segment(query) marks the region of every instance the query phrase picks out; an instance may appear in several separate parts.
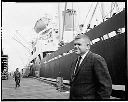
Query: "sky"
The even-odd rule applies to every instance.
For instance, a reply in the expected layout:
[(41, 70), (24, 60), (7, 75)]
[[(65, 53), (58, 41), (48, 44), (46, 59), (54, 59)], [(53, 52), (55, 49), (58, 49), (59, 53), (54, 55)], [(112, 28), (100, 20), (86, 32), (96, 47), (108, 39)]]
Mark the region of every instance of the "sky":
[[(49, 17), (53, 18), (57, 15), (58, 11), (58, 3), (56, 2), (46, 3), (48, 2), (28, 3), (24, 3), (6, 2), (2, 2), (2, 47), (4, 54), (8, 54), (9, 58), (8, 61), (9, 61), (8, 65), (9, 69), (9, 71), (14, 71), (17, 67), (20, 69), (27, 65), (30, 60), (30, 52), (32, 47), (31, 46), (31, 41), (36, 38), (37, 34), (34, 30), (34, 27), (37, 20), (41, 18), (45, 15), (47, 14)], [(86, 16), (92, 3), (90, 2), (86, 2), (70, 3), (71, 2), (67, 3), (67, 8), (72, 8), (72, 6), (77, 11), (78, 21), (79, 24), (83, 23), (88, 24), (90, 18), (93, 11), (91, 11), (90, 16), (85, 19)], [(101, 8), (99, 5), (99, 10), (95, 11), (98, 13), (94, 15), (100, 19), (102, 19), (101, 12)], [(60, 3), (60, 11), (64, 10), (64, 4), (66, 3)], [(110, 5), (109, 2), (107, 6), (109, 9), (108, 11), (106, 10), (108, 9), (104, 8), (106, 12), (105, 12), (107, 16), (107, 14), (110, 9)], [(96, 19), (92, 20), (92, 23), (97, 23)], [(95, 1), (93, 7), (94, 8), (96, 4), (96, 2)], [(119, 5), (122, 6), (124, 6), (124, 4)]]
[[(21, 69), (28, 63), (30, 56), (31, 45), (30, 43), (33, 38), (37, 35), (33, 29), (36, 22), (36, 21), (40, 18), (46, 13), (53, 15), (55, 15), (56, 4), (52, 3), (51, 4), (49, 3), (48, 5), (44, 3), (8, 3), (6, 2), (2, 4), (2, 38), (3, 36), (2, 42), (2, 46), (4, 54), (8, 54), (9, 56), (9, 60), (8, 58), (9, 64), (8, 62), (9, 70), (10, 71), (16, 70), (14, 69), (18, 67)], [(21, 44), (18, 42), (19, 41), (23, 44)]]

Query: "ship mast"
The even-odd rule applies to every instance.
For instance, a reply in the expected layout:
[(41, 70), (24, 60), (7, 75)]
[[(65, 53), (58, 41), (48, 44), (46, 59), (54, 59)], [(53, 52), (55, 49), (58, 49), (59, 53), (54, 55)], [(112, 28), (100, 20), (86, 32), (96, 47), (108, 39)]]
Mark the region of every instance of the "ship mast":
[(87, 29), (90, 29), (90, 25), (93, 17), (94, 17), (95, 12), (98, 5), (98, 1), (95, 7), (92, 15), (87, 26)]
[[(61, 22), (60, 9), (60, 4), (58, 4), (58, 10), (59, 22), (59, 34), (60, 38), (59, 36), (59, 42), (62, 42), (63, 40), (64, 31), (65, 27), (65, 17), (67, 6), (67, 2), (65, 2), (64, 15), (63, 24), (62, 28), (63, 26), (63, 29), (61, 29)], [(62, 30), (62, 31), (61, 32), (61, 30)]]
[(65, 17), (67, 5), (67, 2), (65, 2), (65, 6), (64, 13), (63, 26), (62, 38), (60, 39), (63, 41), (64, 30), (65, 26)]
[(101, 3), (101, 7), (102, 19), (104, 23), (104, 18), (105, 20), (104, 15), (104, 5), (105, 4)]
[(58, 29), (59, 37), (59, 43), (61, 41), (60, 38), (60, 3), (58, 3), (58, 18), (59, 22), (58, 20), (59, 24), (59, 31)]

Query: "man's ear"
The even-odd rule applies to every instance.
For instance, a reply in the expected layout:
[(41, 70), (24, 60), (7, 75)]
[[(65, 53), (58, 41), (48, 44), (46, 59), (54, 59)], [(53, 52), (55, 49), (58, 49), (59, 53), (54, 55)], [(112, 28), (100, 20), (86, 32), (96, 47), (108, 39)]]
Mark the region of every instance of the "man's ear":
[(90, 49), (90, 44), (88, 42), (87, 47), (87, 49)]

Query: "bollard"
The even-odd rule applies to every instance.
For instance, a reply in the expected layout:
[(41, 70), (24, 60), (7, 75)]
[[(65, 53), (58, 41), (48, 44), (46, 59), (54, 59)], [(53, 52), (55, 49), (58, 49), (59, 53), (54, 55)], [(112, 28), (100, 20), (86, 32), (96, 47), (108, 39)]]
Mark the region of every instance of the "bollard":
[(56, 79), (57, 85), (57, 90), (61, 92), (63, 89), (63, 78), (61, 77), (57, 77), (57, 81)]

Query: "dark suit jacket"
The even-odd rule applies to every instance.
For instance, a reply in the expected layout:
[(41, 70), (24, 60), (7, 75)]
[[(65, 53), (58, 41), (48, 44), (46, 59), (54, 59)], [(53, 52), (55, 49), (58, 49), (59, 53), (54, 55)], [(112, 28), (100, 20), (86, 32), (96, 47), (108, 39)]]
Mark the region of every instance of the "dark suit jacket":
[(80, 65), (75, 75), (74, 76), (73, 71), (75, 66), (76, 60), (72, 65), (72, 73), (70, 83), (71, 87), (70, 88), (70, 99), (109, 99), (111, 94), (112, 88), (112, 83), (110, 75), (108, 70), (107, 65), (104, 59), (104, 58), (99, 55), (95, 54), (90, 51), (88, 53)]

